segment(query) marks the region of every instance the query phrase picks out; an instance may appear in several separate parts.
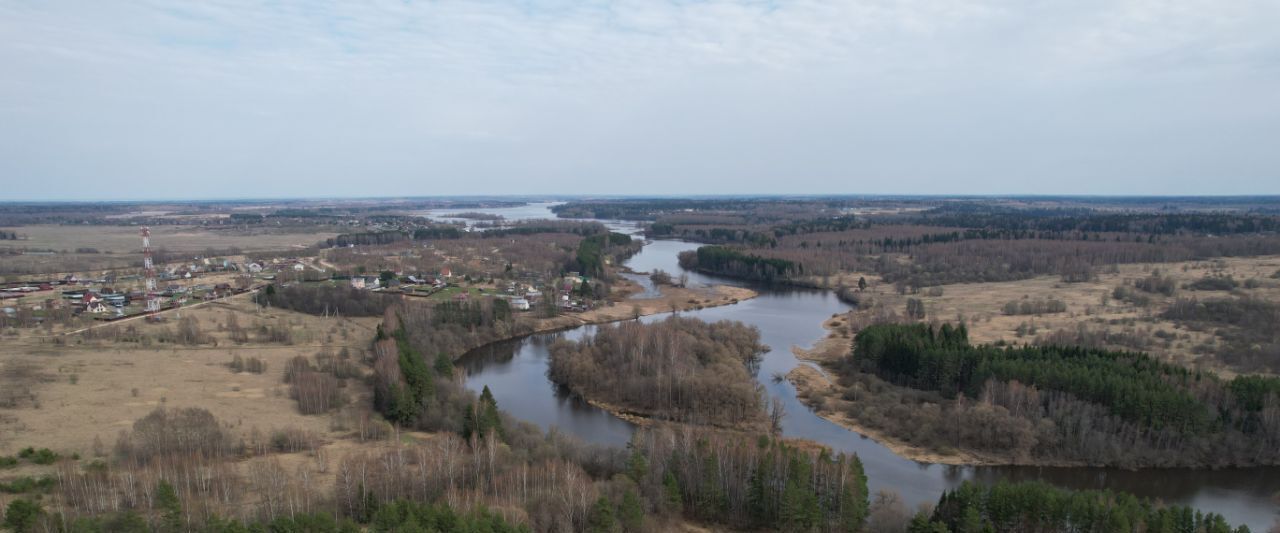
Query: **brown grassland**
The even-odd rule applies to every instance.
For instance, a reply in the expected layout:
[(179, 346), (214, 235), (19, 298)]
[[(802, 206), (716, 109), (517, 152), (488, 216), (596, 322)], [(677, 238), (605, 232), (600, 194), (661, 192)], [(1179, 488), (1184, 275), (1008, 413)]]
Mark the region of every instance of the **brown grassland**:
[[(174, 251), (199, 252), (211, 248), (217, 249), (238, 248), (248, 251), (275, 250), (308, 247), (338, 234), (333, 232), (301, 227), (276, 228), (256, 226), (232, 226), (207, 228), (175, 225), (171, 226), (155, 226), (151, 228), (153, 247)], [(140, 254), (141, 244), (138, 226), (80, 225), (63, 225), (41, 224), (2, 229), (26, 236), (25, 240), (5, 242), (5, 244), (37, 249), (72, 250), (79, 248), (94, 248), (103, 253), (126, 254)]]
[[(1124, 264), (1098, 274), (1093, 282), (1065, 283), (1057, 276), (1041, 276), (1019, 281), (951, 284), (922, 289), (916, 294), (901, 294), (873, 273), (847, 273), (830, 281), (831, 285), (856, 286), (859, 277), (865, 277), (869, 284), (864, 294), (863, 312), (903, 315), (908, 299), (918, 299), (925, 305), (926, 321), (964, 323), (968, 326), (970, 339), (976, 344), (995, 343), (1028, 343), (1056, 331), (1074, 331), (1082, 327), (1091, 331), (1154, 341), (1140, 348), (1171, 362), (1211, 369), (1230, 377), (1234, 371), (1211, 357), (1203, 357), (1215, 342), (1212, 332), (1194, 331), (1159, 316), (1177, 298), (1210, 299), (1246, 295), (1269, 301), (1280, 301), (1280, 281), (1268, 278), (1280, 268), (1280, 256), (1262, 256), (1168, 263)], [(1131, 289), (1134, 281), (1156, 274), (1174, 279), (1177, 290), (1170, 296), (1154, 293), (1142, 293), (1150, 302), (1139, 304), (1112, 297), (1116, 287), (1125, 286)], [(1229, 276), (1240, 282), (1250, 279), (1261, 280), (1258, 287), (1250, 288), (1240, 287), (1231, 292), (1192, 290), (1184, 286), (1197, 280), (1218, 275)], [(1011, 302), (1050, 300), (1061, 301), (1067, 310), (1061, 312), (1007, 315), (1002, 309)], [(1172, 334), (1167, 341), (1152, 337), (1157, 330)], [(1136, 349), (1136, 346), (1112, 345), (1116, 349)]]

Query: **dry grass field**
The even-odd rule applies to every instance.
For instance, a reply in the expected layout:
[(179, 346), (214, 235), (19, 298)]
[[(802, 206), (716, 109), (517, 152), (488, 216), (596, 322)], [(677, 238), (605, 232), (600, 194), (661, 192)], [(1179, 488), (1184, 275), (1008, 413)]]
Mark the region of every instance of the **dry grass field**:
[[(199, 252), (210, 248), (223, 249), (234, 247), (247, 251), (276, 250), (307, 247), (337, 235), (332, 232), (304, 231), (291, 228), (253, 227), (202, 228), (187, 226), (157, 226), (152, 228), (152, 248), (180, 252)], [(26, 240), (12, 241), (4, 243), (29, 248), (73, 251), (79, 248), (94, 248), (103, 253), (122, 254), (140, 253), (141, 243), (138, 226), (112, 226), (30, 225), (2, 229), (26, 236)]]
[[(44, 251), (51, 250), (56, 253), (21, 253), (13, 255), (0, 255), (0, 280), (45, 277), (75, 273), (97, 275), (110, 269), (136, 268), (141, 262), (141, 240), (137, 226), (30, 225), (3, 229), (17, 233), (23, 239), (12, 241), (0, 241), (0, 247)], [(338, 234), (331, 232), (298, 228), (245, 227), (205, 228), (186, 226), (159, 226), (152, 228), (152, 246), (156, 250), (188, 257), (210, 251), (222, 254), (234, 249), (245, 252), (301, 250)]]
[[(282, 379), (286, 361), (296, 356), (311, 356), (323, 350), (336, 354), (345, 347), (352, 357), (359, 357), (370, 344), (377, 318), (324, 318), (273, 309), (259, 309), (242, 296), (229, 301), (181, 311), (195, 319), (210, 342), (198, 345), (150, 344), (73, 336), (57, 344), (49, 339), (7, 339), (0, 347), (0, 389), (26, 392), (12, 406), (0, 406), (0, 455), (10, 455), (27, 446), (46, 447), (62, 453), (92, 457), (96, 438), (109, 450), (119, 432), (157, 407), (201, 407), (209, 410), (241, 437), (249, 439), (255, 431), (268, 436), (272, 430), (301, 429), (328, 436), (333, 428), (331, 415), (301, 416)], [(289, 329), (292, 343), (266, 342), (255, 337), (255, 331), (265, 324)], [(227, 365), (237, 355), (243, 358), (256, 357), (266, 362), (265, 373), (233, 372)], [(142, 336), (156, 335), (164, 328), (176, 328), (176, 317), (169, 313), (166, 323), (156, 324), (137, 321), (112, 327), (135, 327)], [(231, 315), (251, 336), (245, 344), (233, 343), (225, 327)], [(353, 405), (368, 405), (367, 391), (350, 379), (347, 394)]]
[[(907, 300), (915, 297), (924, 303), (928, 321), (967, 323), (973, 343), (1025, 343), (1060, 330), (1075, 331), (1082, 327), (1090, 331), (1152, 340), (1146, 351), (1171, 361), (1193, 366), (1204, 366), (1231, 376), (1231, 370), (1203, 357), (1216, 342), (1211, 332), (1194, 331), (1159, 316), (1177, 298), (1205, 299), (1247, 295), (1270, 301), (1280, 301), (1280, 280), (1270, 277), (1280, 269), (1280, 255), (1173, 263), (1121, 265), (1113, 270), (1099, 272), (1096, 280), (1082, 283), (1065, 283), (1056, 275), (1009, 282), (953, 284), (921, 289), (918, 294), (898, 294), (893, 287), (871, 273), (853, 273), (833, 282), (855, 286), (859, 276), (865, 276), (870, 285), (865, 294), (873, 305), (900, 315), (904, 314)], [(1150, 277), (1155, 272), (1173, 279), (1176, 287), (1172, 295), (1138, 292), (1150, 300), (1144, 306), (1112, 297), (1116, 287), (1126, 286), (1131, 290), (1134, 281)], [(1051, 299), (1065, 303), (1065, 312), (1007, 315), (1003, 310), (1008, 303), (1046, 301)], [(1209, 291), (1188, 289), (1188, 284), (1209, 276), (1229, 276), (1243, 285), (1231, 291)], [(1245, 288), (1243, 282), (1256, 279), (1257, 287)]]

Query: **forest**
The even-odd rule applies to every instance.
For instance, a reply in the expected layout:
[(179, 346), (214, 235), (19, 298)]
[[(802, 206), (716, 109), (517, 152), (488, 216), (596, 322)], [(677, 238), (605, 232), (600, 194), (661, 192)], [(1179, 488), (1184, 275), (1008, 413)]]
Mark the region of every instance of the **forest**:
[(679, 260), (681, 268), (719, 275), (723, 275), (767, 283), (772, 283), (782, 281), (793, 275), (803, 275), (803, 268), (789, 260), (756, 256), (723, 246), (703, 246), (694, 251), (680, 253)]
[[(904, 206), (926, 206), (907, 210), (849, 214), (850, 209), (876, 202), (834, 198), (807, 200), (729, 200), (686, 203), (674, 200), (573, 202), (559, 206), (558, 214), (567, 217), (598, 211), (624, 218), (652, 221), (646, 232), (651, 237), (684, 239), (713, 245), (707, 257), (687, 259), (686, 264), (710, 273), (766, 282), (796, 282), (806, 276), (831, 276), (848, 271), (872, 271), (888, 282), (918, 288), (952, 283), (1013, 281), (1044, 275), (1060, 276), (1066, 282), (1092, 281), (1097, 270), (1111, 265), (1280, 254), (1280, 217), (1259, 206), (1255, 212), (1119, 212), (1101, 209), (1100, 202), (1072, 201), (1055, 208), (1007, 205), (992, 201), (901, 201)], [(1200, 209), (1202, 202), (1187, 198), (1186, 205)], [(892, 206), (896, 202), (880, 201), (878, 205)]]
[(974, 532), (1103, 531), (1141, 531), (1157, 533), (1192, 532), (1217, 533), (1244, 533), (1250, 530), (1245, 526), (1233, 529), (1222, 516), (1213, 513), (1205, 514), (1186, 506), (1163, 506), (1123, 493), (1090, 490), (1072, 491), (1037, 482), (982, 484), (966, 481), (955, 489), (945, 492), (931, 513), (918, 513), (907, 529), (912, 533)]
[(759, 330), (741, 323), (724, 321), (709, 323), (697, 319), (672, 316), (660, 322), (645, 324), (638, 321), (599, 326), (595, 333), (577, 341), (559, 339), (549, 347), (551, 358), (548, 374), (551, 380), (588, 399), (602, 402), (630, 413), (667, 420), (728, 426), (758, 426), (765, 419), (764, 395), (755, 377), (760, 357), (766, 349), (759, 341)]
[(639, 243), (633, 243), (629, 235), (613, 232), (598, 234), (586, 237), (579, 244), (576, 253), (578, 272), (591, 277), (603, 277), (606, 273), (607, 260), (608, 256), (624, 257), (634, 253), (639, 250)]
[[(971, 418), (978, 410), (999, 421), (988, 425), (1009, 428), (1005, 437), (988, 441), (973, 437), (963, 444), (994, 452), (1005, 450), (1041, 458), (1120, 466), (1216, 466), (1276, 464), (1280, 457), (1280, 378), (1240, 377), (1225, 381), (1214, 374), (1162, 363), (1140, 353), (1057, 346), (998, 347), (969, 345), (965, 326), (936, 328), (923, 324), (881, 324), (866, 327), (855, 336), (853, 353), (844, 370), (851, 384), (861, 381), (864, 390), (875, 385), (860, 378), (859, 373), (870, 374), (897, 386), (939, 394), (953, 411), (953, 419)], [(933, 438), (960, 444), (962, 430), (940, 423)]]
[(326, 286), (315, 284), (296, 284), (278, 287), (272, 283), (254, 296), (255, 302), (261, 305), (281, 308), (314, 315), (369, 316), (379, 316), (396, 300), (395, 296), (356, 289), (349, 286)]
[[(436, 316), (437, 310), (389, 309), (379, 331), (392, 331), (375, 341), (375, 403), (387, 418), (403, 426), (451, 434), (433, 451), (422, 451), (433, 466), (448, 461), (477, 461), (482, 477), (452, 475), (452, 466), (431, 471), (399, 467), (407, 459), (369, 458), (358, 466), (380, 479), (378, 501), (416, 494), (418, 499), (458, 490), (475, 491), (490, 499), (524, 507), (536, 530), (650, 531), (674, 515), (745, 527), (789, 527), (793, 530), (856, 530), (866, 515), (866, 480), (856, 459), (799, 449), (762, 437), (759, 442), (692, 427), (638, 433), (630, 452), (586, 446), (503, 414), (487, 389), (477, 398), (456, 380), (450, 357), (463, 347), (439, 341), (457, 322)], [(600, 339), (623, 340), (617, 333), (637, 327), (655, 343), (670, 342), (678, 350), (692, 349), (699, 359), (738, 358), (728, 365), (751, 381), (747, 369), (759, 354), (758, 334), (737, 323), (710, 324), (678, 318), (654, 327), (634, 324), (602, 328)], [(366, 499), (354, 487), (339, 488), (338, 506), (360, 516)], [(493, 319), (483, 315), (475, 330), (494, 329)], [(748, 387), (756, 406), (760, 399), (754, 387)], [(753, 505), (751, 514), (741, 512)]]

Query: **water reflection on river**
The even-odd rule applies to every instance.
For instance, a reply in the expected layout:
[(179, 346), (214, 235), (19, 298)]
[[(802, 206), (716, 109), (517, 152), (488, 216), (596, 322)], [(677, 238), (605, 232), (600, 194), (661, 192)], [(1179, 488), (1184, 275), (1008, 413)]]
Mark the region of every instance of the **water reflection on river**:
[[(763, 342), (772, 348), (763, 359), (758, 378), (771, 396), (783, 399), (788, 414), (784, 422), (785, 435), (814, 440), (841, 451), (857, 453), (863, 461), (872, 491), (882, 488), (896, 490), (911, 505), (935, 501), (941, 492), (967, 479), (991, 482), (998, 480), (1042, 480), (1064, 487), (1121, 490), (1222, 514), (1231, 522), (1248, 524), (1254, 531), (1264, 531), (1280, 514), (1272, 496), (1280, 491), (1280, 468), (1204, 470), (1175, 469), (1130, 471), (1104, 468), (964, 467), (920, 463), (900, 457), (879, 443), (820, 418), (800, 402), (791, 383), (769, 379), (775, 372), (784, 374), (799, 363), (790, 348), (810, 346), (826, 334), (820, 324), (831, 315), (848, 309), (827, 291), (760, 289), (760, 297), (732, 305), (684, 313), (707, 320), (736, 319), (760, 328)], [(554, 427), (590, 442), (612, 445), (626, 444), (634, 426), (571, 396), (546, 379), (547, 346), (556, 336), (577, 339), (595, 330), (589, 326), (553, 334), (540, 335), (487, 347), (466, 356), (461, 363), (468, 375), (467, 387), (477, 390), (488, 384), (501, 407), (515, 416), (549, 428)], [(640, 273), (659, 268), (678, 275), (677, 253), (697, 248), (697, 244), (674, 241), (653, 241), (625, 264)], [(689, 284), (740, 283), (689, 272)], [(647, 321), (662, 320), (665, 314), (643, 318)]]

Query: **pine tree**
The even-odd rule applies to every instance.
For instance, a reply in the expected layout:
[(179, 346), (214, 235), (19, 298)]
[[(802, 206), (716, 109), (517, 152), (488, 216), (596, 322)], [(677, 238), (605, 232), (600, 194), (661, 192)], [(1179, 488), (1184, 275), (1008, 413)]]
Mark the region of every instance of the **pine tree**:
[(675, 513), (683, 513), (683, 496), (678, 481), (673, 472), (666, 472), (663, 482), (663, 492), (666, 505)]
[(172, 485), (166, 480), (161, 480), (157, 486), (154, 499), (156, 509), (160, 511), (160, 522), (162, 531), (178, 532), (183, 530), (182, 517), (182, 508), (181, 503)]
[(463, 415), (462, 428), (462, 436), (464, 440), (471, 442), (473, 434), (478, 437), (479, 431), (476, 413), (474, 406), (468, 404), (465, 408)]
[(594, 504), (588, 515), (587, 531), (591, 533), (615, 533), (618, 529), (618, 524), (613, 512), (613, 507), (608, 500), (602, 496)]
[(477, 422), (477, 429), (482, 436), (489, 434), (491, 432), (496, 432), (499, 437), (503, 437), (503, 432), (501, 424), (501, 419), (496, 400), (487, 385), (484, 386), (480, 397), (479, 404), (476, 414)]
[(642, 502), (635, 490), (628, 489), (624, 494), (618, 509), (618, 514), (623, 530), (628, 533), (638, 532), (643, 530), (644, 518), (645, 510)]
[(631, 456), (628, 460), (626, 474), (633, 481), (640, 485), (648, 472), (648, 462), (643, 454), (638, 449), (633, 449)]
[(3, 524), (17, 533), (25, 533), (29, 531), (34, 531), (40, 517), (44, 512), (39, 503), (24, 499), (16, 499), (9, 504), (4, 514), (4, 520)]
[(436, 374), (443, 377), (449, 377), (453, 376), (454, 368), (452, 360), (444, 352), (440, 352), (437, 356), (434, 365), (434, 369)]
[(962, 512), (959, 533), (981, 533), (984, 529), (984, 525), (982, 517), (975, 506), (969, 506)]

